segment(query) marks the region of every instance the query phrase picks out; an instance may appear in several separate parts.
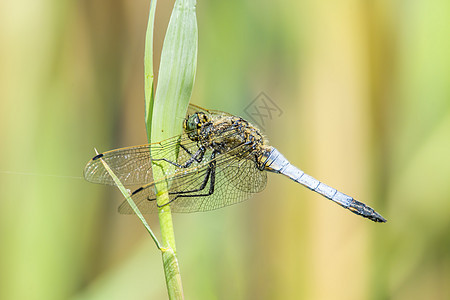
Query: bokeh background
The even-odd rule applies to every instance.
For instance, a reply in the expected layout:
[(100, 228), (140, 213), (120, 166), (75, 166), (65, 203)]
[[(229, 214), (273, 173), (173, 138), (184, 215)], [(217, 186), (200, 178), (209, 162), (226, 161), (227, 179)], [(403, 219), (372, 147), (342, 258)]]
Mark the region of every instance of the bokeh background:
[[(212, 212), (174, 216), (175, 233), (186, 299), (450, 299), (450, 4), (449, 0), (422, 1), (281, 1), (198, 1), (199, 39), (198, 67), (192, 102), (210, 108), (224, 110), (245, 117), (244, 109), (263, 91), (284, 113), (266, 120), (265, 131), (270, 140), (291, 162), (315, 177), (372, 206), (389, 220), (387, 224), (376, 224), (356, 216), (283, 177), (271, 174), (266, 190), (245, 203)], [(116, 1), (2, 0), (0, 8), (0, 299), (163, 299), (167, 297), (160, 255), (137, 218), (116, 213), (122, 195), (114, 188), (89, 184), (80, 177), (85, 164), (94, 154), (94, 147), (102, 151), (146, 142), (144, 119), (143, 52), (149, 1)], [(155, 64), (158, 68), (159, 55), (173, 1), (158, 1), (155, 40)], [(150, 225), (158, 232), (157, 216), (149, 216)]]

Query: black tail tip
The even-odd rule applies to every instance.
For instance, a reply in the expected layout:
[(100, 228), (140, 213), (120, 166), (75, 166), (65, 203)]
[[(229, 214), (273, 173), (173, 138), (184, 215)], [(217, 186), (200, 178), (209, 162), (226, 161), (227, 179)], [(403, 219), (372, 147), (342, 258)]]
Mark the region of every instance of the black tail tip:
[(388, 221), (373, 209), (365, 204), (360, 202), (353, 199), (352, 203), (349, 205), (348, 209), (354, 213), (361, 216), (369, 219), (375, 222), (380, 223), (385, 223)]
[(376, 212), (374, 210), (374, 214), (370, 217), (367, 217), (370, 219), (375, 222), (380, 223), (386, 223), (387, 221), (386, 219)]

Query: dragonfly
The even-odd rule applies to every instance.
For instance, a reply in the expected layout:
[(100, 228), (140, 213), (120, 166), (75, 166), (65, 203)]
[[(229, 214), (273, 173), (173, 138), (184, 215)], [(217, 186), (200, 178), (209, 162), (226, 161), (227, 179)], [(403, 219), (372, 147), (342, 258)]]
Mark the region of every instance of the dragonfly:
[[(270, 146), (267, 139), (258, 128), (242, 118), (225, 112), (205, 109), (190, 103), (186, 117), (183, 121), (181, 134), (161, 142), (112, 150), (94, 156), (87, 164), (84, 170), (84, 177), (88, 182), (110, 185), (116, 184), (103, 165), (102, 160), (108, 165), (126, 188), (134, 191), (129, 195), (143, 214), (157, 212), (158, 208), (169, 205), (172, 212), (180, 213), (203, 212), (217, 209), (244, 201), (266, 188), (267, 172), (281, 174), (317, 193), (358, 215), (376, 222), (386, 222), (386, 219), (370, 207), (312, 177), (293, 165), (275, 148)], [(166, 184), (168, 195), (165, 203), (156, 203), (157, 187), (162, 184)], [(131, 214), (135, 213), (125, 200), (119, 207), (119, 212), (123, 214)], [(156, 179), (154, 172), (159, 167), (165, 172)]]

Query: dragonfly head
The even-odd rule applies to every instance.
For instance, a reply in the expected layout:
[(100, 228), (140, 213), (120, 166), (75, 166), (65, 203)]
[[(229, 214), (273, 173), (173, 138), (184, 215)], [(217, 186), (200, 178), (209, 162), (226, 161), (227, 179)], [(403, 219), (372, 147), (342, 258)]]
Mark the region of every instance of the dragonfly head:
[(198, 140), (198, 136), (202, 127), (203, 126), (207, 123), (210, 122), (210, 118), (205, 113), (201, 112), (197, 112), (185, 118), (183, 125), (184, 130), (188, 133), (190, 139), (194, 140)]

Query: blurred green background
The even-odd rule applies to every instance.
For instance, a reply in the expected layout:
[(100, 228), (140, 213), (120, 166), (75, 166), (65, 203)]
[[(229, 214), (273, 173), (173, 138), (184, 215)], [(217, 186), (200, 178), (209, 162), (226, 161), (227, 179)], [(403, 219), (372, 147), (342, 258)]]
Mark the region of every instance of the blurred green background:
[[(226, 111), (246, 117), (243, 111), (260, 92), (265, 92), (283, 111), (282, 116), (266, 121), (265, 132), (271, 141), (290, 161), (313, 176), (370, 205), (389, 220), (379, 225), (354, 215), (281, 176), (270, 175), (267, 189), (247, 202), (213, 212), (173, 216), (185, 299), (450, 299), (450, 4), (449, 0), (423, 1), (199, 1), (197, 5), (199, 33), (198, 67), (192, 102), (207, 107)], [(81, 179), (82, 170), (95, 151), (145, 143), (143, 80), (143, 52), (149, 1), (119, 1), (3, 0), (0, 6), (0, 299), (165, 299), (167, 297), (160, 255), (137, 218), (116, 213), (122, 195), (114, 188), (90, 184)], [(159, 54), (173, 2), (159, 1), (156, 14), (155, 67), (159, 65)], [(151, 226), (158, 232), (157, 216), (148, 216)]]

